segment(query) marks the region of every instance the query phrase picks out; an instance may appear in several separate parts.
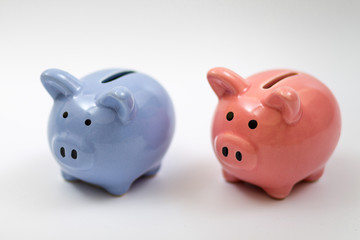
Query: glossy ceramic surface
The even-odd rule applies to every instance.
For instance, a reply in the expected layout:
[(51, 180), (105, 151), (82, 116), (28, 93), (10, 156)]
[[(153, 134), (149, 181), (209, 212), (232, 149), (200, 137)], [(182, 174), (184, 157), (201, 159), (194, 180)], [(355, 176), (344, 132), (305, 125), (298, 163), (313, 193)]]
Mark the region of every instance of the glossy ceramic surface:
[(133, 181), (142, 176), (150, 176), (156, 174), (160, 167), (162, 158), (167, 150), (172, 138), (174, 130), (174, 111), (170, 98), (162, 86), (149, 76), (137, 72), (121, 69), (113, 69), (98, 71), (79, 80), (68, 73), (57, 69), (49, 69), (42, 73), (41, 82), (54, 100), (54, 105), (51, 111), (48, 128), (48, 137), (51, 150), (55, 158), (61, 167), (62, 176), (67, 180), (80, 180), (103, 187), (112, 194), (121, 195), (127, 192)]
[(210, 84), (219, 99), (213, 122), (212, 133), (212, 141), (215, 152), (222, 166), (225, 179), (230, 182), (244, 181), (261, 187), (272, 197), (279, 199), (286, 198), (295, 184), (301, 180), (314, 181), (320, 178), (323, 173), (325, 164), (336, 147), (340, 135), (341, 125), (340, 111), (336, 100), (328, 88), (315, 78), (307, 74), (290, 70), (273, 70), (259, 73), (244, 79), (227, 68), (214, 68), (208, 72), (207, 77)]

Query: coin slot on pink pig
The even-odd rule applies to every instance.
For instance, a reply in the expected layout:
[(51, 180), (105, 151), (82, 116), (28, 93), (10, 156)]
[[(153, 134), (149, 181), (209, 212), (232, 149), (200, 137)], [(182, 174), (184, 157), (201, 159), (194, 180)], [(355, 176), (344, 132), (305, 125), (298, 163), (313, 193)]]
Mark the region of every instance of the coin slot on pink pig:
[(272, 87), (274, 85), (282, 80), (283, 80), (289, 77), (296, 75), (298, 75), (298, 73), (294, 72), (288, 72), (290, 73), (286, 73), (276, 77), (267, 82), (262, 88), (264, 89), (268, 89)]

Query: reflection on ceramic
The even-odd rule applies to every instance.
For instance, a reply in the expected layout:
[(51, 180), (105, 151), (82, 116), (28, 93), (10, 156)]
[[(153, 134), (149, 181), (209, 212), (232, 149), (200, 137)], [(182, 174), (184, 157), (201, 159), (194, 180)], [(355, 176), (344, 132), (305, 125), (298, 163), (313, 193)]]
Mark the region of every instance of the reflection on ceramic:
[(302, 180), (315, 181), (321, 177), (326, 163), (336, 146), (340, 135), (341, 125), (340, 111), (336, 100), (328, 88), (315, 78), (305, 73), (289, 70), (272, 70), (259, 73), (245, 79), (228, 69), (224, 68), (213, 68), (207, 74), (208, 81), (219, 99), (213, 122), (212, 133), (212, 142), (216, 155), (222, 166), (224, 178), (230, 182), (244, 181), (261, 187), (273, 198), (281, 199), (286, 197), (296, 183)]
[(112, 69), (99, 71), (78, 79), (66, 72), (56, 69), (49, 69), (42, 73), (41, 80), (43, 85), (54, 100), (54, 104), (50, 116), (48, 128), (48, 137), (51, 150), (55, 158), (61, 167), (62, 176), (67, 180), (80, 180), (103, 187), (112, 194), (121, 195), (127, 192), (133, 181), (142, 176), (148, 176), (156, 174), (160, 167), (162, 158), (167, 150), (172, 138), (174, 130), (174, 112), (170, 98), (162, 86), (149, 76), (137, 72), (120, 69)]

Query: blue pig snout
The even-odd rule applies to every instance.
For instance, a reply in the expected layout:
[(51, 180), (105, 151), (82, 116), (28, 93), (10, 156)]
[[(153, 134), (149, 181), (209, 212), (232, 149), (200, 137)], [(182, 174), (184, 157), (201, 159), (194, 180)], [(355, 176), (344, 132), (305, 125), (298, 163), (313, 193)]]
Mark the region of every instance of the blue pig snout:
[(52, 145), (52, 149), (53, 153), (61, 164), (65, 165), (67, 167), (75, 169), (87, 169), (92, 167), (93, 163), (94, 156), (95, 150), (93, 144), (88, 141), (84, 139), (71, 134), (63, 134), (53, 138)]

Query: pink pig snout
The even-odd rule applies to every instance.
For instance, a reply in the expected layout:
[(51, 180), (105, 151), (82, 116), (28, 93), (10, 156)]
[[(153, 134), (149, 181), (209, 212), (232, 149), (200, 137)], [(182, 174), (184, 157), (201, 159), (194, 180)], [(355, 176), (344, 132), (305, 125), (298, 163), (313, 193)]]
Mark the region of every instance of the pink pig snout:
[(217, 136), (214, 141), (215, 150), (218, 157), (223, 164), (229, 167), (244, 170), (249, 170), (253, 169), (256, 165), (257, 161), (257, 157), (255, 149), (253, 145), (244, 139), (236, 135), (229, 133), (225, 133)]

